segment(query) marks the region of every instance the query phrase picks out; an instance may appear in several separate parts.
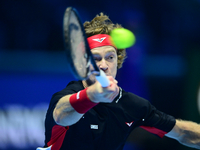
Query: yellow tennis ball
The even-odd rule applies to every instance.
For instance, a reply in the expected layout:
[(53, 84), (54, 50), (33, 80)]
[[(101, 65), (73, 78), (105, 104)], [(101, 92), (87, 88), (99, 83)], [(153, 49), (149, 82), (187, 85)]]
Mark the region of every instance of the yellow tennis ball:
[(123, 49), (128, 48), (134, 45), (136, 40), (135, 36), (130, 30), (123, 28), (117, 28), (113, 30), (112, 30), (110, 34), (112, 42), (113, 42), (115, 46), (119, 49)]

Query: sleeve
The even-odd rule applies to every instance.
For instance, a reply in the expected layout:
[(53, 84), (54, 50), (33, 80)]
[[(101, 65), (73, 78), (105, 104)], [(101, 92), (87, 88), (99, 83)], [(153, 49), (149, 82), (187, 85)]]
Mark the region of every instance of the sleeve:
[(70, 82), (67, 86), (67, 87), (60, 91), (54, 94), (53, 95), (51, 99), (50, 106), (49, 104), (49, 109), (55, 108), (55, 106), (59, 100), (61, 98), (66, 95), (67, 95), (71, 94), (76, 93), (81, 90), (83, 89), (83, 85), (82, 87), (80, 80), (79, 82), (75, 81)]
[(145, 117), (142, 121), (142, 125), (140, 127), (162, 138), (165, 134), (172, 130), (172, 129), (175, 125), (176, 121), (174, 117), (158, 110), (152, 105), (151, 106), (150, 102), (146, 102), (148, 103), (148, 110)]
[(176, 121), (174, 117), (165, 113), (162, 112), (156, 109), (150, 102), (145, 99), (138, 96), (132, 93), (127, 93), (129, 94), (124, 94), (124, 97), (126, 101), (127, 102), (123, 104), (126, 109), (130, 115), (136, 120), (138, 120), (138, 126), (162, 138), (165, 134), (172, 130), (172, 129), (174, 126)]

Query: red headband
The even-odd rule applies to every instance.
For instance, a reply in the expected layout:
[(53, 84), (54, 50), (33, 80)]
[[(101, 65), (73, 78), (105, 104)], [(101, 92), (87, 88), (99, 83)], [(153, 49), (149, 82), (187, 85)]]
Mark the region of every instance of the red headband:
[(109, 35), (105, 34), (99, 34), (92, 36), (88, 38), (87, 39), (87, 40), (89, 44), (90, 49), (92, 49), (97, 47), (106, 46), (110, 46), (108, 45), (113, 46), (117, 51), (117, 48), (116, 48), (111, 40), (111, 37)]

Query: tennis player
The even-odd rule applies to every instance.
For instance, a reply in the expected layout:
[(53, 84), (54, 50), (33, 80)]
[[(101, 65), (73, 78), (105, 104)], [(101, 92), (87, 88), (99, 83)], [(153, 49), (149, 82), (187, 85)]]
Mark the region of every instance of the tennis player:
[(119, 87), (115, 78), (117, 73), (117, 69), (121, 68), (126, 55), (125, 49), (117, 49), (110, 40), (109, 35), (110, 31), (116, 28), (120, 28), (120, 24), (113, 24), (107, 15), (101, 14), (96, 16), (91, 22), (85, 22), (84, 26), (88, 40), (89, 45), (98, 67), (105, 72), (110, 82), (110, 86), (103, 88), (98, 81), (96, 81), (94, 76), (91, 75), (89, 79), (82, 81), (73, 81), (68, 84), (67, 87), (53, 95), (46, 115), (45, 124), (45, 145), (46, 149), (57, 150), (122, 150), (129, 135), (136, 127), (140, 127), (160, 137), (161, 138), (165, 136), (175, 139), (184, 145), (195, 148), (200, 149), (200, 126), (196, 123), (189, 121), (185, 121), (177, 119), (156, 109), (150, 102), (132, 93), (127, 92)]

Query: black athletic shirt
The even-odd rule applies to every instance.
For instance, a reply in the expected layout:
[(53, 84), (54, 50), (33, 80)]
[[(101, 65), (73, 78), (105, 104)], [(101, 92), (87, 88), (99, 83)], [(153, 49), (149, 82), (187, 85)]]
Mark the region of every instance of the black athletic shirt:
[(75, 124), (68, 127), (63, 127), (56, 124), (53, 118), (53, 111), (56, 105), (60, 98), (64, 96), (69, 94), (76, 93), (84, 88), (81, 81), (73, 81), (68, 84), (66, 88), (59, 92), (55, 93), (52, 97), (46, 116), (45, 123), (45, 147), (52, 145), (52, 143), (58, 147), (54, 149), (66, 150), (122, 150), (127, 138), (133, 129), (139, 126), (152, 133), (162, 138), (168, 132), (174, 127), (175, 123), (175, 118), (160, 111), (159, 111), (146, 100), (132, 93), (121, 90), (122, 96), (118, 95), (112, 103), (100, 103), (91, 109)]

